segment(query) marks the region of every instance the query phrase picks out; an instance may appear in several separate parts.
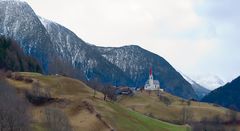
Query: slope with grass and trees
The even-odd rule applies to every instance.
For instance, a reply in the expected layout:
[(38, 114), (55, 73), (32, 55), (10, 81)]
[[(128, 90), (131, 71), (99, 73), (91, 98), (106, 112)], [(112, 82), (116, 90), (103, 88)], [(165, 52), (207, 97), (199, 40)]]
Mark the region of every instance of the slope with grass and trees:
[[(108, 97), (104, 101), (104, 95), (96, 90), (95, 97), (93, 96), (94, 90), (89, 87), (80, 81), (58, 75), (50, 76), (45, 76), (40, 74), (34, 73), (12, 73), (12, 75), (17, 74), (25, 78), (28, 78), (34, 80), (30, 83), (23, 80), (17, 80), (10, 77), (5, 79), (6, 82), (17, 91), (17, 95), (19, 96), (29, 103), (29, 107), (28, 108), (31, 115), (30, 128), (33, 130), (41, 130), (54, 129), (58, 131), (59, 127), (67, 130), (97, 130), (101, 131), (110, 130), (131, 131), (129, 130), (157, 131), (161, 130), (165, 131), (176, 131), (180, 130), (184, 131), (189, 129), (191, 127), (179, 124), (171, 124), (145, 115), (139, 112), (134, 111), (116, 102), (114, 102)], [(27, 96), (26, 98), (26, 92), (32, 92), (32, 95), (41, 96), (46, 96), (52, 99), (39, 104), (33, 104)], [(41, 89), (36, 89), (35, 83), (38, 83), (38, 87)], [(64, 124), (60, 123), (64, 122)]]
[[(239, 116), (240, 114), (236, 112), (220, 106), (213, 104), (199, 102), (192, 100), (186, 100), (172, 95), (165, 92), (161, 92), (159, 96), (157, 91), (151, 93), (144, 91), (140, 92), (136, 92), (134, 96), (122, 96), (117, 102), (122, 105), (132, 110), (148, 116), (152, 118), (158, 119), (164, 121), (177, 124), (186, 124), (190, 125), (195, 130), (202, 130), (206, 129), (209, 130), (214, 129), (215, 126), (221, 126), (221, 130), (228, 130), (234, 128), (240, 128), (234, 126), (238, 125), (231, 122), (233, 121), (237, 122), (237, 118), (239, 121)], [(231, 124), (226, 124), (229, 123)]]

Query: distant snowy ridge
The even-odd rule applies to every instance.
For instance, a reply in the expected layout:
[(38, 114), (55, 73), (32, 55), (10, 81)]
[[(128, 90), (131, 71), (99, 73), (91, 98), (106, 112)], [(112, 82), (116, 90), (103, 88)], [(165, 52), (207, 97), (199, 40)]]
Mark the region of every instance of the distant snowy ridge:
[(192, 86), (194, 90), (198, 96), (199, 101), (201, 99), (209, 93), (211, 91), (209, 89), (205, 89), (207, 88), (205, 87), (202, 85), (201, 85), (193, 80), (189, 77), (183, 73), (179, 71), (181, 75), (182, 75), (184, 79), (188, 81)]
[(224, 85), (225, 83), (221, 78), (215, 75), (212, 75), (208, 74), (206, 75), (200, 75), (193, 77), (196, 82), (211, 90), (213, 90)]

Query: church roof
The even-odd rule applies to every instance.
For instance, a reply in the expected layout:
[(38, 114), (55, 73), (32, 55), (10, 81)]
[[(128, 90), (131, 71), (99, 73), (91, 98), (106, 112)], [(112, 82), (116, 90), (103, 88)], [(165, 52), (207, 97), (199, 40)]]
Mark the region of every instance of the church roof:
[(153, 81), (155, 85), (159, 85), (161, 83), (157, 80), (155, 80)]

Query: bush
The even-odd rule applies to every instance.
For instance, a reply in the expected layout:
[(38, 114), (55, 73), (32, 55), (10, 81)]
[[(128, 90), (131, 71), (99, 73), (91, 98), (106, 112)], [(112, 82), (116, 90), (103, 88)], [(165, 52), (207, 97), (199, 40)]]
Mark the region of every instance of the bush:
[(3, 70), (0, 70), (0, 80), (2, 80), (5, 76), (5, 74)]
[(236, 111), (231, 110), (227, 110), (226, 112), (226, 116), (229, 120), (230, 123), (234, 123), (234, 124), (238, 122), (238, 115)]
[(23, 81), (24, 79), (25, 78), (18, 73), (15, 73), (14, 78), (15, 80), (19, 81)]
[(188, 106), (192, 105), (191, 104), (191, 100), (188, 100), (187, 103)]
[(104, 95), (104, 100), (107, 100), (108, 97), (111, 101), (116, 101), (117, 99), (117, 95), (115, 93), (115, 88), (113, 86), (107, 85), (109, 86), (104, 86), (102, 90), (101, 91)]
[(12, 72), (11, 71), (7, 71), (5, 74), (7, 78), (11, 78), (12, 76)]
[(54, 100), (54, 98), (52, 98), (50, 92), (49, 88), (40, 88), (40, 84), (37, 82), (38, 83), (34, 83), (32, 89), (29, 91), (27, 91), (25, 97), (26, 95), (26, 97), (29, 101), (31, 103), (35, 105), (41, 105)]
[(159, 100), (165, 104), (167, 106), (171, 105), (172, 101), (167, 97), (162, 95), (159, 95)]
[(96, 112), (94, 106), (88, 102), (87, 101), (83, 101), (82, 103), (84, 107), (86, 107), (87, 110), (91, 113), (95, 113)]
[(217, 107), (221, 107), (221, 106), (217, 104), (213, 104), (213, 106)]
[(213, 119), (202, 118), (201, 122), (192, 124), (192, 130), (195, 131), (225, 131), (226, 129), (224, 127), (223, 120), (222, 122), (221, 118), (217, 115), (212, 118)]
[(31, 78), (25, 77), (24, 80), (26, 83), (33, 83), (33, 80)]
[(101, 114), (97, 113), (96, 116), (99, 120), (102, 120), (102, 118)]

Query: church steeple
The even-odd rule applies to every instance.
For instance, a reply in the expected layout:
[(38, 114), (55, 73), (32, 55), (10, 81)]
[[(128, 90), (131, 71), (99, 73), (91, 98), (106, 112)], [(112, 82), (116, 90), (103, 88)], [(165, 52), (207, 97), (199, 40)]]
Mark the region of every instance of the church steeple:
[(154, 79), (153, 81), (153, 75), (152, 68), (150, 68), (149, 77), (149, 84), (151, 85), (155, 84), (153, 83)]
[(150, 72), (149, 74), (151, 77), (152, 73), (152, 68), (150, 68)]

